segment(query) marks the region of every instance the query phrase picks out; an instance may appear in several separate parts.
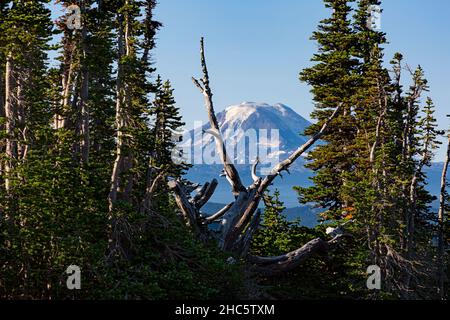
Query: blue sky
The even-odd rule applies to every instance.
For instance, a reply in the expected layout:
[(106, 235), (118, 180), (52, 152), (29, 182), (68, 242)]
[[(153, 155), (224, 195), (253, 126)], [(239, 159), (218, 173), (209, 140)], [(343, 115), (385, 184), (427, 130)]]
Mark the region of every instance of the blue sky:
[[(159, 74), (171, 80), (175, 89), (175, 97), (189, 128), (194, 121), (206, 119), (201, 95), (191, 82), (190, 76), (200, 76), (199, 57), (199, 38), (204, 35), (208, 64), (210, 71), (216, 109), (220, 111), (229, 105), (247, 101), (274, 103), (283, 102), (308, 119), (313, 106), (308, 86), (298, 81), (298, 74), (300, 70), (310, 65), (310, 58), (317, 50), (316, 44), (309, 39), (321, 19), (330, 15), (321, 0), (161, 0), (154, 15), (165, 25), (158, 34), (157, 47), (154, 57)], [(419, 64), (424, 68), (431, 87), (430, 96), (435, 100), (440, 127), (448, 128), (450, 121), (444, 116), (450, 113), (450, 0), (385, 0), (382, 5), (383, 11), (381, 25), (389, 40), (385, 52), (387, 61), (398, 51), (403, 53), (408, 64), (413, 68)], [(443, 160), (444, 150), (440, 150), (436, 160)]]

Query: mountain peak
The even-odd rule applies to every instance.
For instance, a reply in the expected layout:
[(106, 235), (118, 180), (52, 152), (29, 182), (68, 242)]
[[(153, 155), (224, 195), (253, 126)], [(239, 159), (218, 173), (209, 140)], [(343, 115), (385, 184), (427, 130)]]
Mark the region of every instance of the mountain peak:
[[(217, 118), (228, 152), (237, 151), (232, 158), (236, 164), (253, 162), (254, 153), (249, 154), (248, 148), (259, 149), (258, 154), (261, 160), (271, 158), (284, 158), (307, 140), (302, 134), (307, 127), (310, 126), (310, 122), (298, 114), (287, 105), (280, 103), (272, 105), (262, 102), (256, 102), (246, 101), (239, 104), (227, 107), (224, 111), (217, 113)], [(214, 149), (214, 140), (211, 135), (207, 133), (202, 135), (202, 137), (197, 137), (202, 132), (206, 132), (210, 127), (209, 123), (205, 123), (200, 131), (191, 130), (190, 137), (195, 137), (190, 143), (195, 140), (194, 145), (208, 152)], [(269, 152), (265, 158), (260, 152), (265, 150)], [(240, 150), (244, 144), (247, 150)]]

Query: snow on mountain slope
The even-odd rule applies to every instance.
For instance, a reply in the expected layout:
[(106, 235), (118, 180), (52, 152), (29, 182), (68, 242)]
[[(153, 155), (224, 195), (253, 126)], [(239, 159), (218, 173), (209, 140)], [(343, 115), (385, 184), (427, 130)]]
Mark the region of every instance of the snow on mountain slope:
[[(263, 163), (258, 167), (260, 176), (265, 174), (264, 169), (268, 170), (274, 165), (285, 158), (306, 141), (307, 137), (300, 135), (311, 123), (284, 104), (270, 105), (266, 103), (245, 102), (240, 104), (230, 106), (221, 112), (217, 113), (217, 119), (230, 157), (236, 165), (242, 179), (246, 185), (252, 182), (250, 171), (254, 158), (258, 155)], [(219, 179), (219, 185), (211, 201), (219, 203), (229, 203), (233, 198), (230, 192), (230, 187), (225, 178), (218, 178), (223, 167), (219, 159), (215, 156), (215, 161), (211, 161), (215, 152), (215, 143), (212, 135), (204, 132), (210, 128), (209, 123), (204, 122), (201, 126), (190, 131), (184, 138), (183, 145), (184, 153), (190, 152), (190, 159), (193, 166), (185, 177), (194, 182), (203, 183), (214, 178)], [(297, 160), (295, 164), (291, 169), (291, 175), (284, 174), (284, 179), (277, 177), (275, 187), (283, 191), (282, 196), (288, 207), (295, 207), (298, 203), (296, 192), (292, 190), (293, 185), (310, 185), (311, 170), (304, 168), (305, 160), (301, 158)], [(257, 150), (256, 154), (253, 152), (255, 145)]]
[[(231, 160), (236, 164), (251, 164), (258, 155), (263, 163), (273, 164), (287, 156), (306, 141), (307, 137), (301, 135), (310, 124), (309, 122), (286, 105), (280, 104), (270, 105), (266, 103), (244, 102), (238, 105), (230, 106), (216, 116)], [(193, 154), (201, 150), (205, 164), (219, 163), (215, 150), (215, 145), (213, 135), (205, 133), (210, 127), (208, 122), (200, 128), (194, 129), (188, 134), (191, 139), (185, 139), (183, 145), (191, 146)]]
[[(245, 102), (240, 104), (230, 106), (216, 115), (224, 138), (227, 143), (227, 150), (237, 150), (248, 133), (254, 131), (257, 137), (256, 146), (264, 151), (264, 147), (268, 148), (271, 163), (264, 164), (259, 166), (269, 168), (274, 164), (283, 159), (306, 141), (307, 137), (300, 135), (310, 124), (309, 122), (286, 105), (280, 104), (271, 105), (264, 103)], [(225, 204), (233, 200), (229, 185), (225, 178), (218, 177), (223, 167), (219, 160), (213, 163), (207, 163), (209, 153), (214, 153), (215, 145), (212, 135), (203, 133), (211, 127), (204, 122), (201, 127), (190, 131), (182, 144), (190, 147), (193, 157), (191, 163), (195, 165), (188, 171), (186, 178), (202, 184), (214, 178), (219, 179), (219, 184), (211, 201), (216, 203)], [(312, 171), (304, 167), (306, 160), (300, 157), (290, 169), (291, 175), (283, 174), (283, 178), (277, 177), (271, 190), (279, 189), (281, 193), (281, 199), (288, 208), (299, 207), (298, 194), (293, 190), (293, 186), (308, 186), (312, 184), (310, 178), (313, 174)], [(244, 183), (248, 186), (252, 182), (250, 170), (253, 159), (248, 152), (248, 143), (246, 143), (246, 155), (235, 151), (233, 159)], [(439, 190), (440, 173), (443, 165), (434, 163), (431, 167), (426, 169), (429, 177), (429, 183), (427, 187), (435, 196)], [(266, 129), (270, 133), (271, 129), (278, 130), (279, 136), (278, 141), (272, 140), (268, 133), (269, 139), (260, 139)], [(200, 156), (194, 153), (200, 151)], [(264, 175), (260, 170), (259, 174)]]

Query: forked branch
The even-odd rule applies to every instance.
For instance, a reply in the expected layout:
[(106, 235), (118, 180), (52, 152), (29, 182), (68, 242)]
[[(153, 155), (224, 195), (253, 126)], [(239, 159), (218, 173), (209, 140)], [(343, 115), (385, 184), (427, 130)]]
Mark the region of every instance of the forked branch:
[(204, 97), (205, 104), (211, 128), (210, 133), (212, 133), (215, 139), (217, 152), (224, 166), (224, 170), (231, 185), (233, 194), (236, 196), (241, 192), (245, 192), (245, 188), (242, 183), (238, 172), (235, 167), (228, 158), (225, 144), (221, 136), (219, 124), (216, 117), (212, 98), (213, 96), (210, 86), (210, 83), (208, 71), (206, 63), (204, 48), (204, 41), (201, 37), (201, 63), (203, 75), (202, 79), (198, 80), (193, 77), (192, 79), (195, 85), (197, 86)]

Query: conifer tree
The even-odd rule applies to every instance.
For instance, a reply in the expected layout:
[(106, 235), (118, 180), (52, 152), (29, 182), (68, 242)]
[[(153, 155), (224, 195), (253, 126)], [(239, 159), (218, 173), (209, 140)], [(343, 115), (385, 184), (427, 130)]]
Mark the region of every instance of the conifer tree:
[(46, 51), (49, 47), (48, 43), (52, 27), (49, 10), (43, 5), (49, 2), (45, 0), (33, 1), (15, 0), (2, 5), (2, 14), (4, 18), (1, 29), (2, 33), (1, 40), (4, 45), (1, 46), (1, 55), (5, 62), (4, 69), (4, 97), (3, 108), (5, 116), (5, 157), (3, 161), (5, 185), (4, 186), (7, 191), (11, 189), (17, 178), (13, 170), (18, 163), (26, 157), (29, 146), (30, 134), (34, 128), (30, 128), (30, 124), (26, 123), (28, 119), (33, 122), (34, 119), (45, 123), (45, 118), (33, 118), (33, 111), (40, 115), (40, 111), (44, 104), (35, 99), (44, 89), (42, 80), (45, 70)]
[(160, 76), (157, 77), (156, 84), (157, 92), (152, 106), (151, 113), (155, 117), (154, 132), (154, 148), (153, 146), (155, 166), (159, 167), (167, 173), (167, 176), (178, 178), (182, 175), (184, 170), (187, 168), (186, 165), (173, 163), (176, 158), (175, 148), (178, 141), (176, 141), (177, 135), (185, 124), (182, 120), (178, 107), (176, 107), (171, 84), (168, 80), (163, 83)]
[(317, 173), (313, 178), (314, 186), (307, 188), (298, 188), (303, 203), (314, 202), (327, 209), (326, 218), (340, 217), (351, 204), (342, 196), (341, 189), (345, 182), (345, 173), (351, 172), (354, 166), (352, 145), (356, 134), (353, 111), (355, 91), (355, 86), (358, 80), (357, 73), (359, 61), (351, 55), (356, 39), (351, 27), (351, 23), (349, 15), (351, 11), (350, 1), (342, 0), (325, 0), (326, 7), (333, 10), (332, 17), (321, 21), (318, 31), (313, 33), (312, 39), (317, 41), (320, 50), (312, 59), (315, 65), (302, 71), (300, 75), (300, 80), (310, 85), (316, 107), (310, 117), (318, 121), (305, 131), (305, 135), (311, 135), (317, 132), (325, 119), (329, 117), (332, 111), (339, 103), (343, 103), (343, 109), (328, 132), (321, 138), (325, 143), (317, 147), (309, 153), (308, 158), (311, 162), (307, 166)]

